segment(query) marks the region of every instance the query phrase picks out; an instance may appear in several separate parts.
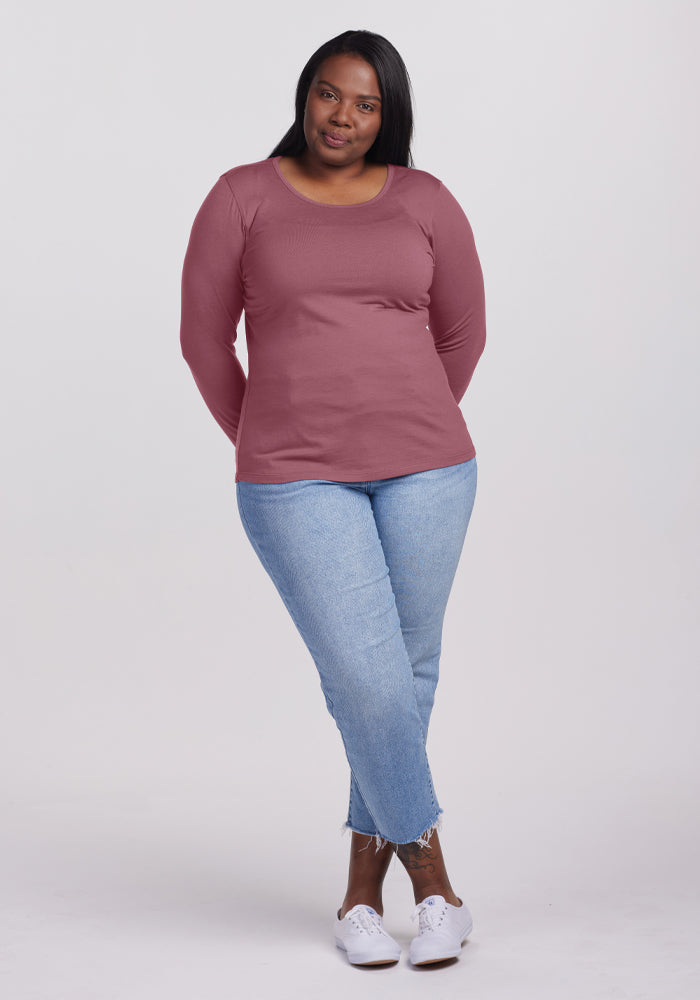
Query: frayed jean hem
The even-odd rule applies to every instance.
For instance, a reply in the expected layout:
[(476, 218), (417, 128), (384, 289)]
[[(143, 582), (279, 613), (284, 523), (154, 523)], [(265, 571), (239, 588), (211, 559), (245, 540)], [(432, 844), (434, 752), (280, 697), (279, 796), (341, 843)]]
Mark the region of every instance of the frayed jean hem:
[(430, 847), (430, 839), (434, 831), (441, 831), (443, 820), (442, 816), (443, 810), (440, 808), (435, 819), (418, 837), (410, 839), (406, 841), (390, 841), (374, 831), (370, 832), (358, 830), (350, 825), (350, 823), (346, 821), (342, 824), (340, 830), (342, 836), (349, 830), (358, 834), (369, 838), (368, 843), (362, 850), (368, 849), (371, 843), (373, 837), (375, 840), (375, 853), (379, 852), (389, 843), (399, 846), (403, 844), (415, 843), (422, 847)]

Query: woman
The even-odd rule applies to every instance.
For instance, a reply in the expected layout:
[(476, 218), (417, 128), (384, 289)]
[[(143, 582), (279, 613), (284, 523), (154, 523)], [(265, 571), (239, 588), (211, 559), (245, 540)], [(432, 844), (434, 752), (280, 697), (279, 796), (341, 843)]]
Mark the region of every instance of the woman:
[[(397, 962), (401, 949), (383, 927), (382, 882), (395, 852), (412, 881), (420, 931), (410, 945), (410, 962), (421, 965), (456, 957), (473, 924), (468, 910), (450, 885), (439, 840), (440, 813), (425, 746), (437, 679), (443, 617), (474, 503), (477, 477), (476, 452), (459, 407), (485, 343), (484, 285), (471, 227), (460, 205), (438, 178), (412, 167), (410, 148), (413, 125), (409, 76), (398, 52), (385, 38), (369, 31), (346, 31), (321, 46), (308, 60), (297, 85), (295, 122), (268, 158), (232, 168), (219, 177), (195, 217), (182, 270), (181, 348), (205, 403), (235, 447), (237, 504), (244, 530), (314, 659), (328, 710), (339, 728), (351, 771), (349, 812), (344, 826), (352, 831), (348, 885), (334, 924), (336, 942), (354, 965)], [(249, 362), (247, 379), (233, 347), (243, 309)]]

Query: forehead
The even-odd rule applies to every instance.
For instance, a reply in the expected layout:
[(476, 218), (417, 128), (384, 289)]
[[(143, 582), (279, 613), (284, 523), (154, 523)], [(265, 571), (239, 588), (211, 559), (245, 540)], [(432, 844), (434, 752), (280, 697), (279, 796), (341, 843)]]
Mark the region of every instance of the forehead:
[(357, 54), (335, 54), (327, 58), (321, 63), (314, 76), (312, 83), (316, 84), (321, 79), (338, 86), (341, 89), (354, 90), (358, 92), (380, 94), (379, 83), (373, 66)]

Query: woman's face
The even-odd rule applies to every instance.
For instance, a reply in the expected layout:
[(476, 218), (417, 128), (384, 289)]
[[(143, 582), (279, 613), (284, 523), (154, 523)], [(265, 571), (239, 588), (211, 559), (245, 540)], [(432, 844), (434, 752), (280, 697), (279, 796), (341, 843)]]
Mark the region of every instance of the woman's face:
[[(326, 164), (345, 165), (363, 158), (374, 142), (381, 126), (381, 97), (378, 80), (374, 68), (358, 55), (338, 54), (323, 60), (309, 87), (304, 118), (304, 130), (307, 146), (305, 155), (320, 159)], [(340, 137), (345, 141), (333, 143), (333, 136)]]

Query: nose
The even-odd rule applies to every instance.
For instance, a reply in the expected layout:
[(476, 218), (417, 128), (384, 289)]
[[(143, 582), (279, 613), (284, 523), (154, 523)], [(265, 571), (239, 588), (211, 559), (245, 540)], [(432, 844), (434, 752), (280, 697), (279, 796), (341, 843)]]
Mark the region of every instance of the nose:
[(338, 102), (338, 103), (330, 119), (333, 124), (338, 125), (350, 125), (350, 106), (349, 102)]

